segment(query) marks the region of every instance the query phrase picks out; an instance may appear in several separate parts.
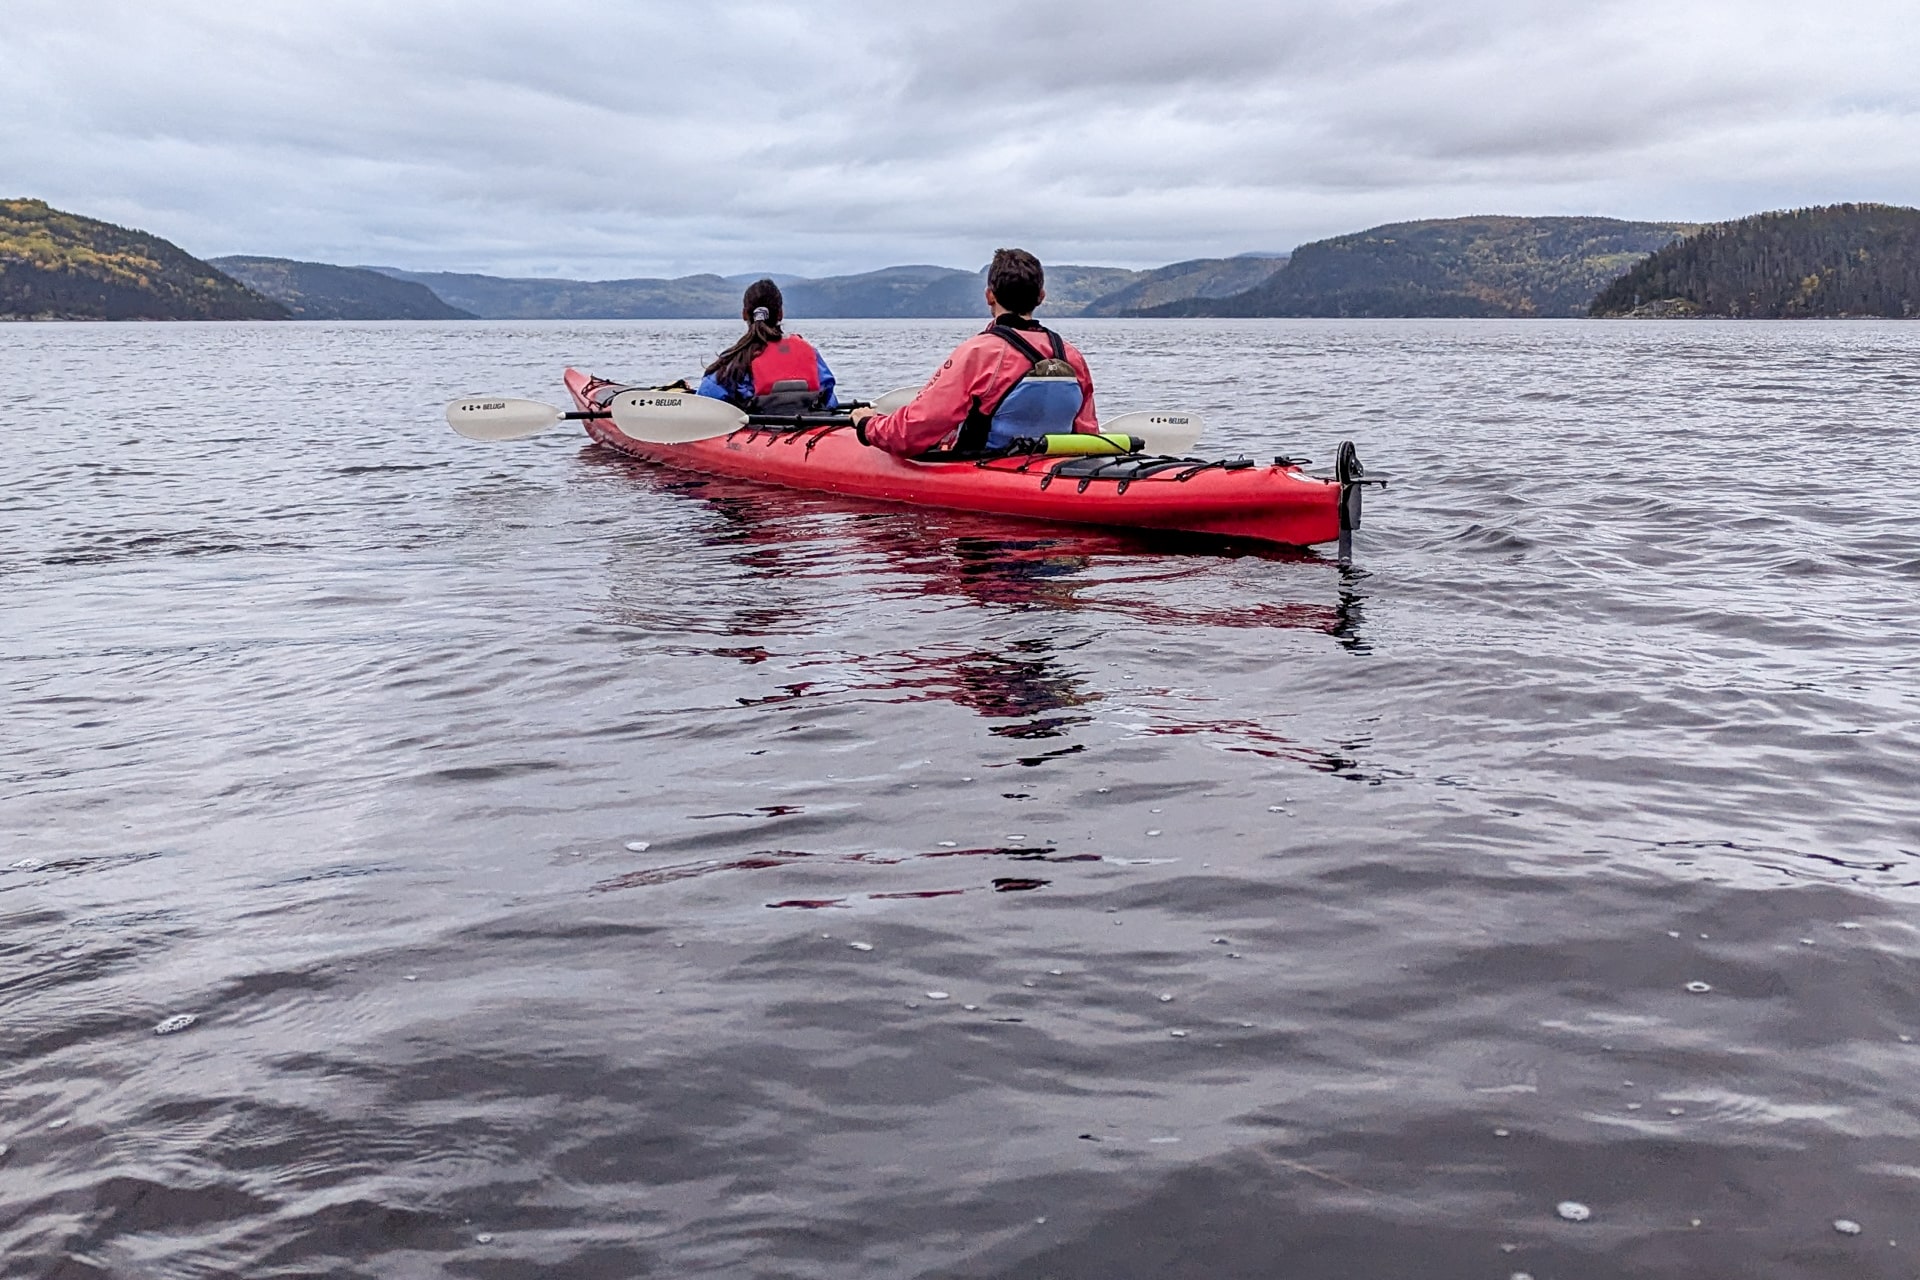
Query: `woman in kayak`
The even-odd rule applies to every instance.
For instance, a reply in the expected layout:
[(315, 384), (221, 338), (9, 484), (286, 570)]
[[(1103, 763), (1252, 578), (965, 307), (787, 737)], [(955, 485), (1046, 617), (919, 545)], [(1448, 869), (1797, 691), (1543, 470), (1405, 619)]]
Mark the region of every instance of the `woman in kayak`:
[(717, 357), (706, 369), (697, 394), (724, 400), (752, 413), (795, 414), (836, 407), (834, 376), (821, 355), (801, 337), (782, 333), (784, 299), (773, 280), (763, 278), (748, 286), (743, 297), (742, 318), (749, 325), (745, 334)]
[(911, 403), (889, 415), (858, 407), (851, 415), (861, 442), (908, 458), (942, 446), (967, 456), (1004, 448), (1014, 439), (1056, 433), (1097, 432), (1092, 378), (1083, 355), (1069, 343), (1034, 320), (1032, 313), (1045, 298), (1043, 266), (1033, 255), (1021, 249), (998, 249), (989, 267), (985, 298), (993, 323), (955, 350)]

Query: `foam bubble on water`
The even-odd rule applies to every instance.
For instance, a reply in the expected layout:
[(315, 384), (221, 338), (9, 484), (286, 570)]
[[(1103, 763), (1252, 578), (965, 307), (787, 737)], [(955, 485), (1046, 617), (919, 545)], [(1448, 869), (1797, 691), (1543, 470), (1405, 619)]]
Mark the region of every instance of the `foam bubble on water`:
[(1146, 831), (1146, 835), (1150, 837), (1157, 837), (1162, 834), (1161, 830), (1155, 829)]
[(1188, 1032), (1184, 1030), (1171, 1030), (1170, 1035), (1174, 1038), (1187, 1038)]
[(1863, 1229), (1858, 1222), (1848, 1219), (1841, 1218), (1833, 1221), (1832, 1226), (1835, 1231), (1841, 1234), (1852, 1236), (1861, 1234)]
[(61, 1117), (55, 1119), (48, 1123), (47, 1128), (51, 1130), (56, 1130), (64, 1128), (71, 1123), (71, 1117)]
[(849, 943), (850, 949), (863, 952), (871, 952), (874, 948), (872, 944), (856, 941)]
[(478, 1233), (475, 1237), (476, 1242), (484, 1245), (492, 1243), (495, 1237), (490, 1233)]
[(967, 1011), (978, 1011), (979, 1006), (972, 1004), (963, 1004), (963, 1009)]
[(1570, 1222), (1582, 1222), (1588, 1220), (1591, 1216), (1591, 1209), (1585, 1204), (1569, 1200), (1560, 1202), (1555, 1209), (1559, 1217)]
[(1151, 808), (1149, 812), (1156, 813), (1162, 813), (1164, 809), (1156, 807), (1157, 808)]
[(1510, 1136), (1510, 1130), (1503, 1128), (1494, 1128), (1493, 1135), (1497, 1138), (1506, 1138)]
[(636, 852), (642, 852), (650, 849), (650, 842), (645, 840), (632, 840), (625, 843), (624, 848), (629, 851)]
[(1703, 981), (1695, 981), (1685, 983), (1685, 988), (1689, 993), (1702, 994), (1710, 992), (1712, 989), (1711, 985)]
[(1023, 833), (1011, 833), (1003, 838), (1012, 841), (1022, 841), (1028, 837)]
[(1157, 998), (1161, 1002), (1171, 1002), (1174, 998), (1173, 994), (1169, 993), (1160, 993)]
[(928, 999), (939, 1001), (943, 1001), (950, 998), (950, 993), (943, 991), (929, 991), (925, 993)]
[(1685, 1114), (1684, 1108), (1676, 1107), (1671, 1107), (1667, 1109), (1667, 1114), (1672, 1117), (1677, 1117)]
[(154, 1026), (153, 1031), (155, 1035), (169, 1035), (184, 1031), (196, 1023), (198, 1016), (190, 1013), (171, 1015)]
[(35, 857), (24, 857), (10, 864), (11, 869), (29, 871), (40, 869), (46, 865), (43, 859)]
[(1528, 1272), (1513, 1272), (1508, 1280), (1533, 1280), (1533, 1277)]
[(1630, 1111), (1637, 1111), (1643, 1109), (1643, 1104), (1636, 1102), (1626, 1104), (1626, 1109)]
[(938, 842), (938, 847), (949, 848), (957, 847), (957, 841), (949, 840), (942, 840)]
[(1843, 930), (1853, 931), (1863, 928), (1858, 922), (1848, 921), (1839, 923), (1837, 927)]
[(1047, 971), (1051, 976), (1063, 976), (1063, 970), (1055, 968)]

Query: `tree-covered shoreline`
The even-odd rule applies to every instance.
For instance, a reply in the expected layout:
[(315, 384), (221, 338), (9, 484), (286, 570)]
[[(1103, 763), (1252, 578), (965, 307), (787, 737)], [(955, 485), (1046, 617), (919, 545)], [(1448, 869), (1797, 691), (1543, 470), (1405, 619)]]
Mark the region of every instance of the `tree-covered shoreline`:
[(1648, 257), (1602, 291), (1590, 307), (1591, 316), (1660, 318), (1705, 317), (1786, 319), (1863, 317), (1908, 318), (1920, 316), (1920, 210), (1877, 204), (1846, 204), (1766, 213), (1709, 227)]
[(160, 320), (286, 319), (287, 308), (262, 296), (163, 239), (144, 232), (56, 210), (36, 199), (0, 200), (0, 315), (21, 319)]

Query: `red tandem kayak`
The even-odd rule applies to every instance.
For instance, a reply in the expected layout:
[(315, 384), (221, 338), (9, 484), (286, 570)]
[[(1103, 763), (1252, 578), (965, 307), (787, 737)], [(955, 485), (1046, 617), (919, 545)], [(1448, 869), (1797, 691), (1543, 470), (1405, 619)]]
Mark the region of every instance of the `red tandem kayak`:
[[(1298, 546), (1334, 541), (1343, 534), (1343, 507), (1349, 527), (1358, 523), (1359, 486), (1303, 474), (1297, 464), (1256, 465), (1245, 459), (1211, 462), (1144, 455), (1074, 457), (1012, 456), (980, 460), (910, 461), (861, 444), (849, 427), (832, 425), (795, 428), (751, 425), (717, 438), (674, 444), (649, 443), (625, 435), (606, 417), (583, 422), (593, 440), (626, 454), (694, 472), (864, 498), (1040, 520), (1203, 534)], [(565, 383), (580, 412), (599, 410), (626, 387), (568, 368)], [(1352, 449), (1343, 445), (1343, 475)]]

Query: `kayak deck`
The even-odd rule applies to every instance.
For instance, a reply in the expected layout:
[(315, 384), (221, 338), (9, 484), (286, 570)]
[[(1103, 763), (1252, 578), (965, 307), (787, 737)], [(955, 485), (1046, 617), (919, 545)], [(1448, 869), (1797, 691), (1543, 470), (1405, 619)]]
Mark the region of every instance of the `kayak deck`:
[[(1014, 456), (975, 460), (910, 461), (861, 444), (850, 428), (834, 425), (798, 428), (749, 426), (722, 437), (682, 444), (656, 444), (628, 438), (607, 418), (590, 418), (584, 424), (594, 441), (629, 455), (704, 474), (726, 476), (802, 490), (1040, 520), (1185, 532), (1303, 547), (1334, 540), (1340, 535), (1340, 484), (1302, 473), (1296, 464), (1256, 465), (1247, 460), (1215, 461), (1147, 456)], [(578, 409), (592, 411), (624, 387), (568, 368), (564, 381)]]

